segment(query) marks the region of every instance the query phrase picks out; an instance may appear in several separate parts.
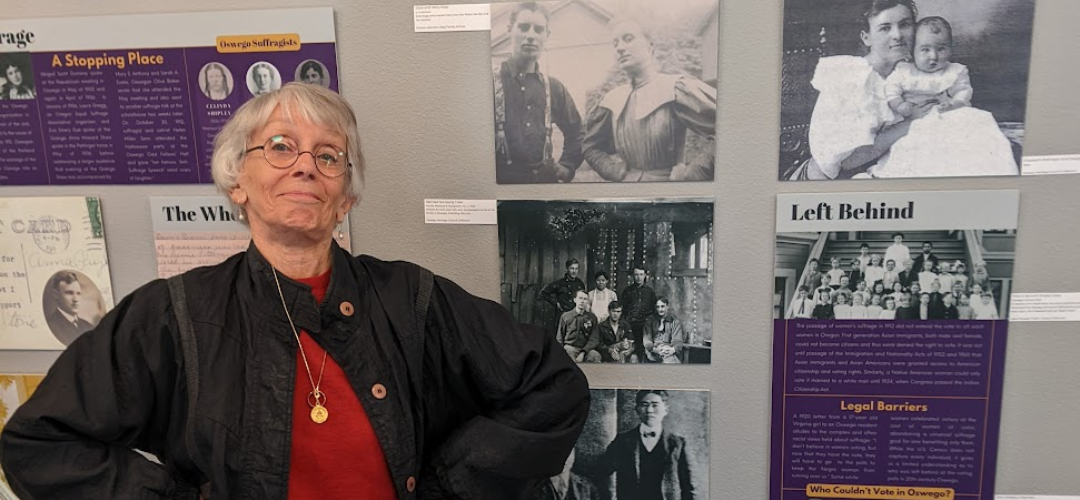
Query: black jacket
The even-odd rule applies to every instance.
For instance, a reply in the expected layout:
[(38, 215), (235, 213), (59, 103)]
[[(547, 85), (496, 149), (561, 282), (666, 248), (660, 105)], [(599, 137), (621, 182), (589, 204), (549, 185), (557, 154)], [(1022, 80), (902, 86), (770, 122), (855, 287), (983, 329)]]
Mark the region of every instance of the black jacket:
[[(14, 492), (23, 499), (196, 499), (201, 484), (205, 500), (284, 500), (287, 496), (296, 342), (280, 303), (269, 264), (253, 246), (219, 265), (190, 271), (183, 276), (199, 354), (199, 389), (195, 411), (189, 407), (183, 355), (167, 283), (157, 279), (128, 296), (93, 329), (64, 351), (33, 396), (11, 417), (0, 440), (0, 459)], [(584, 376), (549, 335), (519, 324), (499, 304), (472, 296), (447, 279), (436, 277), (422, 337), (416, 334), (414, 310), (420, 271), (415, 265), (351, 256), (336, 246), (331, 280), (324, 303), (318, 307), (307, 286), (282, 278), (282, 290), (298, 329), (306, 329), (345, 371), (381, 443), (400, 499), (506, 499), (523, 497), (540, 479), (559, 473), (587, 418), (589, 394)], [(157, 455), (165, 466), (145, 460), (132, 447)], [(376, 382), (386, 387), (385, 399), (374, 398), (371, 389)]]

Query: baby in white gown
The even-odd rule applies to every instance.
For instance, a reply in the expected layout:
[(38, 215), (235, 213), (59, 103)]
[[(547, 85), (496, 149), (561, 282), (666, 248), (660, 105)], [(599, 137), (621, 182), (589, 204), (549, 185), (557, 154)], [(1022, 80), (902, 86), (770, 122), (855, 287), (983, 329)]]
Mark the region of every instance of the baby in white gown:
[(899, 117), (908, 118), (920, 104), (930, 101), (938, 103), (929, 114), (913, 122), (906, 136), (895, 143), (889, 152), (868, 172), (875, 177), (900, 177), (1018, 175), (1018, 171), (1011, 147), (990, 113), (970, 107), (973, 91), (967, 67), (949, 60), (952, 54), (952, 30), (948, 22), (940, 17), (928, 17), (919, 21), (915, 35), (914, 62), (899, 62), (886, 80), (884, 91), (889, 106)]

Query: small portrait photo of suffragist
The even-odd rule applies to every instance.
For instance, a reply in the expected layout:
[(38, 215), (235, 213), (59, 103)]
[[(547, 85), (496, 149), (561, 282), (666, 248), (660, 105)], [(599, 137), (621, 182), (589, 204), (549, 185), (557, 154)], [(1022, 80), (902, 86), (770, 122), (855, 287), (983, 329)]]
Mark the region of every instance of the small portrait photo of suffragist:
[(496, 173), (497, 183), (712, 181), (714, 174), (718, 68), (718, 0), (685, 0), (658, 2), (651, 0), (616, 0), (608, 2), (523, 2), (491, 4), (491, 53), (493, 70)]
[(249, 67), (246, 77), (247, 86), (250, 93), (255, 96), (261, 95), (279, 89), (282, 84), (280, 73), (276, 67), (269, 63), (264, 61), (260, 61)]
[(294, 79), (301, 82), (319, 85), (329, 88), (331, 81), (330, 75), (327, 67), (320, 61), (313, 59), (309, 59), (302, 62), (296, 69)]
[(224, 100), (231, 94), (234, 87), (234, 81), (231, 71), (219, 62), (211, 62), (204, 65), (200, 71), (199, 76), (199, 85), (202, 92), (207, 98), (216, 101)]
[(784, 21), (779, 175), (781, 180), (815, 180), (990, 176), (1018, 176), (1023, 143), (1035, 0), (785, 0)]
[(51, 276), (45, 284), (42, 301), (44, 315), (49, 328), (58, 340), (65, 345), (70, 345), (77, 337), (96, 326), (105, 313), (105, 305), (100, 291), (90, 278), (81, 272), (69, 269), (59, 271)]
[(557, 201), (505, 200), (498, 203), (499, 242), (502, 259), (502, 304), (510, 310), (518, 321), (537, 326), (552, 335), (574, 361), (593, 363), (711, 363), (713, 285), (712, 246), (713, 201), (705, 198), (645, 200)]
[(692, 390), (624, 389), (592, 389), (590, 411), (585, 427), (561, 473), (539, 484), (529, 500), (701, 500), (709, 498), (709, 392)]
[(34, 99), (36, 95), (34, 80), (34, 75), (32, 70), (30, 53), (25, 52), (0, 54), (0, 100), (27, 100)]

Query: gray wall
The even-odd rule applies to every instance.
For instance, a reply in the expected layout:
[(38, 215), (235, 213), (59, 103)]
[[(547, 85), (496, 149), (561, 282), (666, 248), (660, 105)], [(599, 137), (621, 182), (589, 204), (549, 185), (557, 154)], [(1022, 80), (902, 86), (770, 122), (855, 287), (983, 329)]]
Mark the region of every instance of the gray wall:
[[(857, 181), (783, 185), (776, 181), (782, 15), (782, 0), (724, 0), (721, 5), (718, 152), (717, 180), (713, 183), (658, 185), (497, 186), (494, 182), (489, 33), (413, 34), (411, 2), (326, 0), (310, 4), (335, 6), (343, 93), (357, 107), (370, 165), (368, 191), (351, 219), (355, 250), (384, 258), (413, 260), (459, 282), (467, 289), (497, 301), (499, 297), (497, 230), (494, 226), (424, 226), (422, 198), (568, 198), (694, 195), (716, 196), (715, 350), (712, 365), (677, 367), (586, 366), (593, 385), (703, 388), (712, 390), (712, 498), (762, 499), (768, 494), (771, 319), (775, 192), (1019, 188), (1022, 193), (1014, 292), (1077, 291), (1080, 287), (1077, 265), (1080, 176), (1009, 179)], [(998, 473), (998, 493), (1080, 494), (1080, 433), (1074, 425), (1080, 410), (1080, 340), (1076, 323), (1019, 323), (1010, 328)], [(1080, 4), (1075, 0), (1039, 0), (1036, 9), (1025, 154), (1035, 155), (1079, 153), (1080, 81)], [(156, 275), (147, 196), (209, 194), (209, 186), (0, 188), (0, 196), (85, 194), (101, 196), (116, 294), (121, 297)], [(2, 14), (7, 18), (220, 10), (224, 4), (217, 0), (159, 1), (5, 0)], [(38, 372), (47, 369), (56, 353), (0, 352), (0, 372)], [(293, 0), (233, 0), (229, 9), (288, 8), (307, 4)]]

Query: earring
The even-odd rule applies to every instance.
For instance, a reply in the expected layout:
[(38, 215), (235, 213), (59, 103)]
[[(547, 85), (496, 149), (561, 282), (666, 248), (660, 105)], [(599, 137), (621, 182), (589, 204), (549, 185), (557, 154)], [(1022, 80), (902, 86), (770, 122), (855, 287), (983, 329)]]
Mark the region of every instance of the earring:
[(236, 212), (235, 217), (237, 221), (242, 222), (246, 222), (247, 218), (246, 212), (243, 206), (238, 206)]
[(345, 238), (345, 234), (340, 224), (340, 222), (337, 228), (336, 237), (339, 240), (344, 240)]

